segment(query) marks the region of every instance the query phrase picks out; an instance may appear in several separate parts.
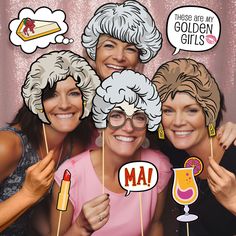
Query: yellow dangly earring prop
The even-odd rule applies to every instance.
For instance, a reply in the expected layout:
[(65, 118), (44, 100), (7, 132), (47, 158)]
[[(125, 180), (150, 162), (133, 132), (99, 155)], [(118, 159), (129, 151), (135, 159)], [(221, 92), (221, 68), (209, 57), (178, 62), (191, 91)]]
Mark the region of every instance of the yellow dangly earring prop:
[(87, 104), (86, 101), (83, 101), (83, 105), (85, 108)]
[(43, 113), (43, 109), (36, 109), (41, 113)]
[(208, 132), (210, 137), (212, 137), (216, 135), (216, 132), (215, 127), (213, 123), (209, 123), (208, 128)]
[(158, 138), (162, 140), (164, 140), (165, 139), (165, 135), (164, 130), (162, 124), (160, 124), (158, 130)]

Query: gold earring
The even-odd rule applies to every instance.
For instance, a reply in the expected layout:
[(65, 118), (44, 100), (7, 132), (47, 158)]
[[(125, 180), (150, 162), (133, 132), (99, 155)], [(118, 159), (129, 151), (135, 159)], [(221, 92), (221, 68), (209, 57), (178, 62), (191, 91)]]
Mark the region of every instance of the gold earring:
[(86, 107), (87, 103), (86, 101), (83, 101), (83, 106)]
[(215, 127), (213, 123), (209, 123), (208, 128), (208, 132), (210, 137), (212, 137), (216, 135), (216, 132)]
[(43, 109), (36, 109), (41, 113), (43, 113)]
[(160, 124), (158, 130), (158, 138), (162, 140), (164, 140), (165, 139), (165, 135), (164, 130), (162, 124)]

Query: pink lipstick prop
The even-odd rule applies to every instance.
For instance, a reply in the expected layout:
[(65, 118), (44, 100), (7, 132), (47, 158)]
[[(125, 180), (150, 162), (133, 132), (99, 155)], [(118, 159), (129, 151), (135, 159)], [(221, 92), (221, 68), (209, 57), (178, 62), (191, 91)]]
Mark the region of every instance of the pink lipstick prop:
[(67, 210), (68, 203), (69, 199), (69, 193), (71, 181), (71, 174), (67, 168), (64, 172), (63, 178), (61, 182), (60, 190), (58, 194), (57, 204), (56, 209), (60, 211), (59, 218), (58, 226), (57, 231), (57, 236), (59, 235), (60, 229), (61, 220), (62, 212)]

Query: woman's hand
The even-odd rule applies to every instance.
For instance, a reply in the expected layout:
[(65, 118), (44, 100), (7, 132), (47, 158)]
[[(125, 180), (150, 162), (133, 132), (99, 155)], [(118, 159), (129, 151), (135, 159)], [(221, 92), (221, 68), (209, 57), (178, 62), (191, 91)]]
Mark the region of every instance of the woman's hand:
[(218, 164), (213, 158), (209, 158), (208, 174), (208, 178), (207, 178), (209, 186), (212, 192), (216, 198), (223, 206), (234, 214), (236, 215), (236, 204), (235, 206), (236, 198), (236, 178), (234, 174)]
[(236, 147), (236, 124), (231, 122), (227, 122), (227, 123), (223, 125), (218, 129), (217, 133), (217, 137), (221, 145), (225, 149), (227, 149), (233, 142)]
[(104, 226), (107, 222), (109, 218), (110, 205), (109, 204), (110, 200), (108, 194), (103, 194), (89, 201), (84, 204), (80, 213), (75, 223), (79, 229), (77, 230), (83, 234), (80, 235), (90, 235), (95, 231), (99, 229)]
[(21, 191), (28, 197), (38, 200), (47, 192), (51, 185), (53, 180), (54, 174), (55, 162), (53, 158), (53, 151), (50, 151), (46, 157), (42, 160), (31, 166), (26, 170), (26, 176)]

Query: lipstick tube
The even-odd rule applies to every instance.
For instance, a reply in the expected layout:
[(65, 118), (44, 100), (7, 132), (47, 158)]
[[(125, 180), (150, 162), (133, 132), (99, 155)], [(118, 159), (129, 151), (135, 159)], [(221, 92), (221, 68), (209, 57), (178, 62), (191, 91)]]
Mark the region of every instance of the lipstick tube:
[(71, 183), (70, 178), (71, 180), (71, 174), (67, 168), (64, 173), (64, 174), (63, 178), (61, 182), (60, 191), (58, 195), (57, 204), (57, 210), (64, 211), (68, 210), (67, 209), (69, 197), (70, 183)]

